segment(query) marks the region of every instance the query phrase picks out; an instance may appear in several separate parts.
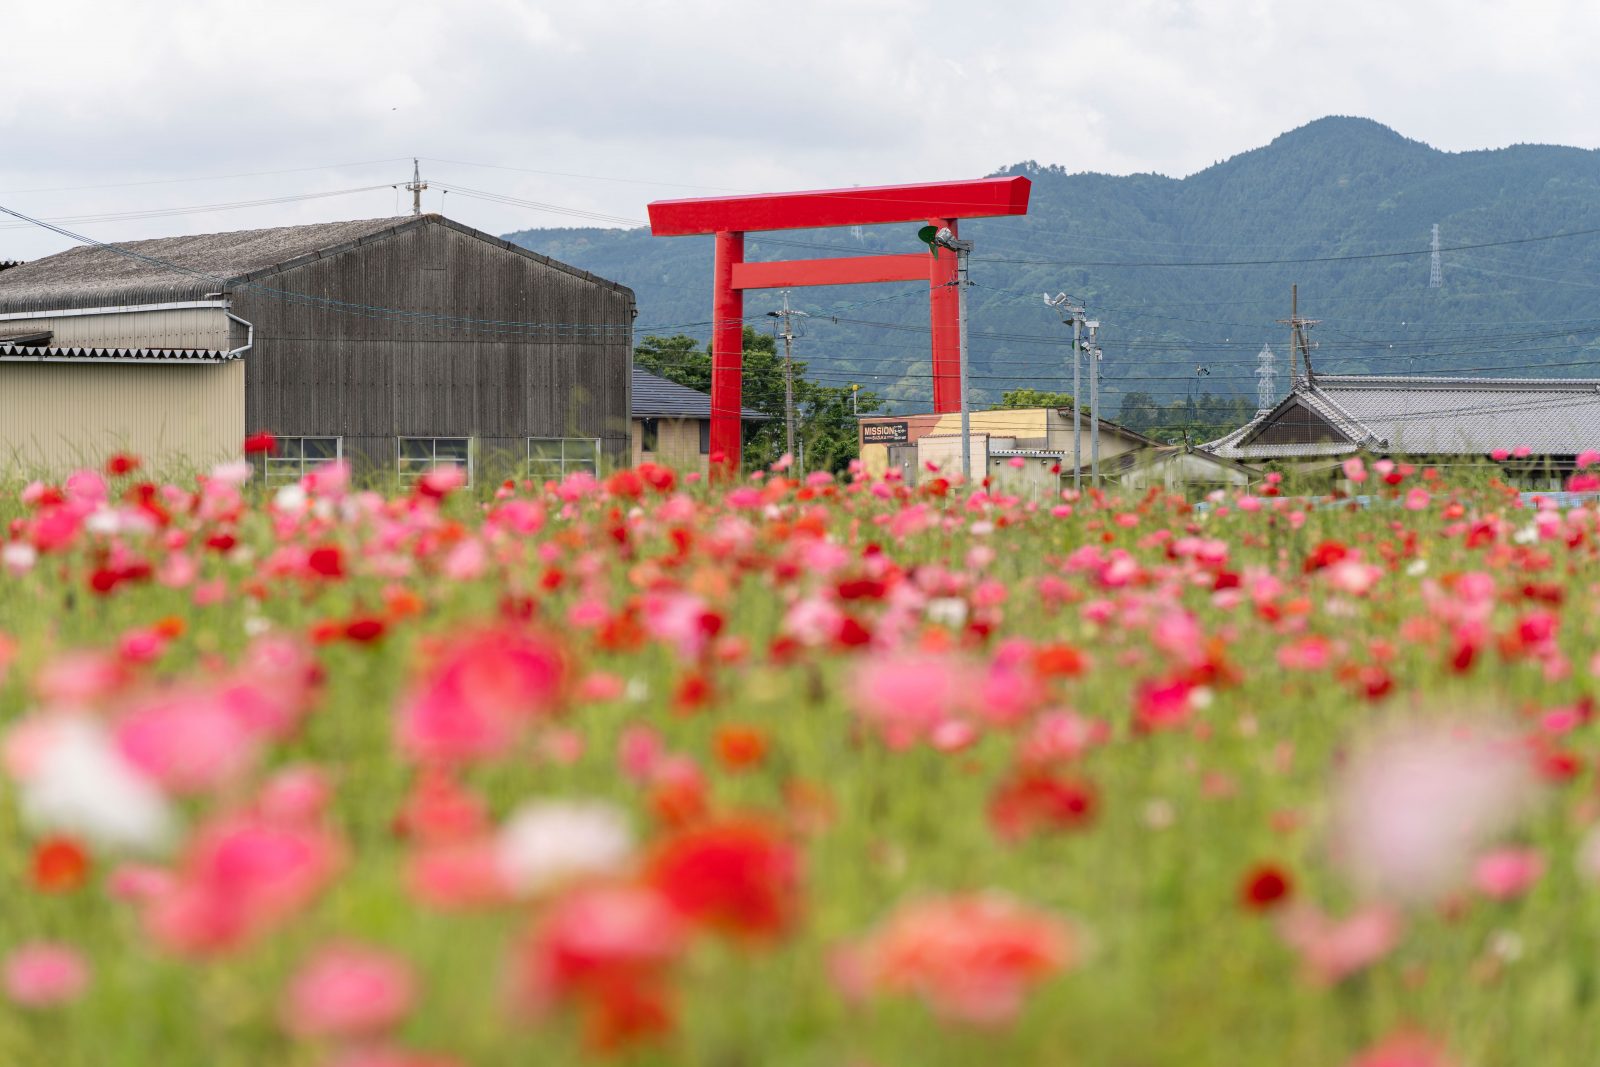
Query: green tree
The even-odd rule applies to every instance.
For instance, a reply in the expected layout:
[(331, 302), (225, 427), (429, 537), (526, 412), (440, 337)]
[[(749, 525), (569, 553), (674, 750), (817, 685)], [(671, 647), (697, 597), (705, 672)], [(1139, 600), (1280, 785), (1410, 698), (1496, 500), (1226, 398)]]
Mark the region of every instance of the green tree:
[(807, 381), (805, 385), (806, 403), (803, 420), (797, 430), (797, 439), (804, 444), (806, 470), (827, 470), (837, 474), (845, 471), (851, 461), (859, 455), (859, 435), (856, 415), (877, 412), (884, 407), (882, 399), (870, 391), (858, 390), (852, 400), (852, 388), (826, 386)]
[(1032, 388), (1021, 388), (1007, 391), (1002, 394), (998, 409), (1009, 410), (1045, 407), (1052, 408), (1072, 408), (1076, 404), (1070, 393), (1045, 391)]
[(1162, 413), (1155, 398), (1149, 392), (1133, 391), (1124, 395), (1119, 411), (1118, 421), (1132, 429), (1143, 430), (1153, 427), (1161, 418)]

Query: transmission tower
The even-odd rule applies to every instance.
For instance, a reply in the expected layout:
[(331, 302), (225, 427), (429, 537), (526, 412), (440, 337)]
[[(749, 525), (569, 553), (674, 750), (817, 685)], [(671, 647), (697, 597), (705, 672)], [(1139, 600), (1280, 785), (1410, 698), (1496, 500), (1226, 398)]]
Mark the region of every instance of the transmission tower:
[(1430, 280), (1429, 284), (1430, 288), (1442, 288), (1442, 268), (1439, 226), (1436, 222), (1432, 228)]
[(1267, 412), (1274, 406), (1276, 399), (1276, 373), (1275, 356), (1268, 344), (1264, 344), (1263, 348), (1258, 354), (1257, 359), (1258, 365), (1255, 372), (1258, 378), (1258, 414)]

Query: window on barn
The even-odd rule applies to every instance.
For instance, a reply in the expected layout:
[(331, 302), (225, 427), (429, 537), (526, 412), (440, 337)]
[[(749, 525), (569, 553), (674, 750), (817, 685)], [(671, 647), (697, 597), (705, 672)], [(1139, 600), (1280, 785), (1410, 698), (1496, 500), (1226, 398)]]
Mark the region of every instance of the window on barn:
[(308, 472), (342, 459), (342, 437), (304, 437), (277, 437), (273, 452), (264, 456), (264, 473), (267, 484), (291, 484), (297, 482)]
[(472, 485), (472, 469), (470, 438), (423, 438), (403, 437), (399, 439), (398, 458), (398, 474), (402, 485), (411, 485), (427, 472), (438, 467), (454, 466), (460, 468), (466, 475), (466, 485)]
[(709, 455), (710, 451), (710, 420), (701, 420), (698, 422), (699, 436), (699, 452), (703, 455)]
[(655, 418), (644, 418), (640, 420), (641, 432), (641, 452), (652, 453), (658, 451), (659, 441), (659, 421)]
[(528, 438), (528, 476), (536, 481), (559, 480), (574, 472), (583, 471), (597, 478), (599, 472), (600, 440), (590, 438)]

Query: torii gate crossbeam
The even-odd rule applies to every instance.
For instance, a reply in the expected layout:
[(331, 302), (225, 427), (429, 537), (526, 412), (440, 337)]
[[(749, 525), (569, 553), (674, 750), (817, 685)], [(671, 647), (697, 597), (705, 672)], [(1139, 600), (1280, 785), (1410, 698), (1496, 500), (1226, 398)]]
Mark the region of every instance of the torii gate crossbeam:
[(714, 467), (736, 470), (740, 461), (740, 417), (742, 392), (743, 294), (744, 290), (928, 280), (930, 290), (931, 356), (935, 411), (950, 412), (960, 408), (959, 295), (956, 288), (956, 255), (897, 254), (776, 262), (744, 262), (744, 237), (747, 232), (915, 222), (957, 230), (958, 219), (1025, 215), (1032, 183), (1024, 176), (951, 182), (660, 201), (648, 205), (653, 236), (715, 235), (710, 449)]

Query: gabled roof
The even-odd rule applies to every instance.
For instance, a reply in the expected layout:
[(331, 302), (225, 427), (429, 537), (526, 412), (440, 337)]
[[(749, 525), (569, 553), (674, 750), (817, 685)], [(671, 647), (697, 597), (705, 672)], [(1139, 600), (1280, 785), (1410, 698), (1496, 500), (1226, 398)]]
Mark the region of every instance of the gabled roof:
[(23, 263), (0, 272), (0, 313), (62, 309), (126, 306), (201, 299), (297, 266), (426, 225), (444, 226), (575, 276), (632, 295), (627, 288), (436, 214), (301, 225), (75, 247), (48, 257)]
[[(1496, 450), (1527, 446), (1535, 456), (1569, 456), (1600, 445), (1600, 380), (1316, 375), (1310, 382), (1302, 381), (1277, 406), (1227, 435), (1200, 447), (1227, 459), (1255, 460), (1346, 455), (1359, 451), (1398, 455), (1485, 455)], [(1342, 440), (1271, 444), (1260, 439), (1298, 408), (1325, 422)]]
[[(707, 394), (671, 381), (635, 365), (632, 369), (632, 417), (659, 417), (709, 419), (711, 415), (711, 397)], [(765, 420), (766, 416), (750, 408), (741, 408), (741, 418), (745, 420)]]
[(1213, 453), (1206, 452), (1197, 447), (1187, 447), (1183, 445), (1159, 445), (1155, 447), (1130, 450), (1100, 463), (1102, 474), (1109, 476), (1124, 474), (1166, 460), (1190, 455), (1209, 463), (1239, 471), (1253, 477), (1258, 477), (1260, 472), (1240, 463)]

